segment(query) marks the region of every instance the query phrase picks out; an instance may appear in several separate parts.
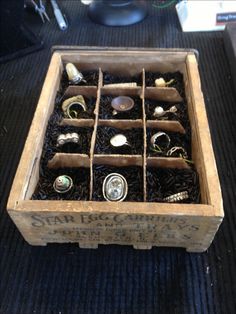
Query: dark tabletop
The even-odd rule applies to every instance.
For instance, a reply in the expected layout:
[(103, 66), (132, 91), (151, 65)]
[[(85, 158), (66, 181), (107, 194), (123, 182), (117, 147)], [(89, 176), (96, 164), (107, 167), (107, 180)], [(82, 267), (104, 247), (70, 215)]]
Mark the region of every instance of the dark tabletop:
[[(153, 7), (147, 19), (139, 24), (127, 27), (106, 27), (93, 24), (87, 16), (87, 7), (81, 5), (79, 1), (60, 1), (61, 6), (69, 19), (70, 26), (67, 32), (60, 32), (50, 9), (51, 22), (43, 25), (38, 17), (27, 16), (26, 20), (32, 31), (43, 39), (45, 44), (44, 49), (8, 63), (1, 65), (0, 74), (0, 201), (0, 250), (1, 276), (0, 313), (9, 314), (46, 313), (148, 313), (235, 313), (236, 309), (235, 293), (236, 287), (235, 267), (236, 263), (236, 233), (235, 229), (236, 213), (235, 207), (236, 197), (236, 149), (235, 138), (236, 100), (233, 92), (230, 71), (224, 48), (222, 32), (182, 33), (175, 10), (171, 8), (159, 10)], [(207, 252), (199, 254), (188, 254), (183, 249), (155, 248), (149, 251), (138, 251), (128, 246), (101, 246), (96, 250), (79, 249), (76, 244), (51, 244), (45, 247), (32, 247), (25, 242), (6, 212), (7, 200), (16, 169), (33, 116), (51, 56), (50, 50), (52, 45), (71, 45), (137, 47), (196, 48), (199, 52), (199, 68), (212, 138), (224, 200), (225, 218), (211, 246)]]

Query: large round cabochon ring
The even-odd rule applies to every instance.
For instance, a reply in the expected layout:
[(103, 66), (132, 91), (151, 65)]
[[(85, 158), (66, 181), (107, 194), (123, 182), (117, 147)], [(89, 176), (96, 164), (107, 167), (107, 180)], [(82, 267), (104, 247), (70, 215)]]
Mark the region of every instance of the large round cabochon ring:
[(107, 175), (103, 182), (102, 192), (105, 199), (110, 202), (119, 202), (123, 201), (126, 197), (128, 192), (128, 185), (126, 179), (121, 175), (117, 173), (112, 173), (108, 175)]

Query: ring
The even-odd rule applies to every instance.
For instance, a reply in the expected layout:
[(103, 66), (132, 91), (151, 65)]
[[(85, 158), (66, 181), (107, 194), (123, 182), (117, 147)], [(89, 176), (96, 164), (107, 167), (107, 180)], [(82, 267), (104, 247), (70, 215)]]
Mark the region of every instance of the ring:
[(182, 147), (175, 146), (173, 147), (169, 150), (167, 152), (166, 156), (171, 156), (175, 153), (179, 151), (179, 156), (183, 158), (183, 159), (187, 159), (188, 157), (186, 150)]
[(164, 198), (163, 201), (164, 201), (168, 202), (173, 203), (188, 199), (189, 198), (188, 191), (182, 191), (184, 192), (180, 192), (169, 196)]
[(76, 84), (80, 83), (82, 81), (86, 82), (86, 80), (84, 80), (83, 74), (80, 72), (78, 70), (73, 63), (67, 63), (66, 66), (66, 70), (68, 78), (71, 83)]
[(120, 147), (125, 145), (130, 146), (131, 146), (129, 142), (127, 140), (126, 136), (125, 136), (122, 134), (118, 134), (114, 136), (110, 139), (110, 144), (114, 147)]
[(112, 173), (108, 175), (107, 175), (103, 182), (102, 193), (103, 191), (103, 196), (107, 201), (112, 202), (119, 202), (123, 201), (126, 197), (128, 192), (128, 185), (126, 179), (121, 175), (117, 173)]
[(175, 105), (171, 107), (167, 110), (164, 110), (163, 107), (159, 106), (155, 107), (154, 111), (153, 116), (159, 118), (157, 117), (162, 117), (168, 113), (174, 113), (174, 115), (177, 111), (178, 110), (176, 106)]
[(112, 106), (114, 110), (113, 109), (112, 115), (115, 115), (119, 113), (120, 112), (125, 112), (131, 110), (134, 106), (134, 101), (131, 97), (125, 96), (119, 96), (111, 100), (111, 106)]
[(57, 146), (61, 146), (67, 143), (73, 143), (78, 144), (79, 142), (79, 137), (78, 133), (77, 133), (73, 132), (75, 133), (60, 134), (57, 139)]
[(85, 112), (87, 111), (87, 107), (83, 96), (82, 95), (78, 95), (70, 98), (64, 101), (62, 105), (62, 108), (65, 118), (68, 118), (73, 119), (78, 118), (79, 112), (81, 111), (81, 107)]
[[(169, 135), (164, 132), (158, 132), (156, 133), (152, 136), (150, 141), (153, 148), (156, 149), (160, 149), (160, 147), (164, 148), (168, 148), (170, 144), (171, 141)], [(160, 141), (160, 143), (158, 146), (157, 141)]]
[(54, 187), (55, 192), (60, 193), (65, 193), (69, 191), (73, 186), (73, 182), (72, 178), (66, 175), (61, 175), (56, 178), (53, 184), (53, 189)]
[(156, 107), (155, 107), (153, 115), (155, 117), (160, 117), (164, 115), (165, 115), (166, 112), (165, 111), (163, 108), (164, 107), (158, 106)]
[(168, 80), (170, 81), (164, 81), (166, 80), (162, 77), (161, 77), (155, 80), (155, 86), (158, 87), (167, 87), (174, 82), (174, 79)]

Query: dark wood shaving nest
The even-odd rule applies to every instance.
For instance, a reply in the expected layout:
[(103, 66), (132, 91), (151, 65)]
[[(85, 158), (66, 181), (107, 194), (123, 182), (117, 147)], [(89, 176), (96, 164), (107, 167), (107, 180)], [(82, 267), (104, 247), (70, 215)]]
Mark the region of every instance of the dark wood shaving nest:
[(104, 71), (103, 74), (103, 85), (112, 84), (123, 83), (127, 83), (136, 82), (138, 86), (142, 86), (142, 73), (132, 76), (114, 75), (106, 71)]
[(187, 191), (189, 196), (188, 200), (178, 201), (181, 203), (200, 203), (200, 192), (198, 176), (197, 172), (194, 168), (188, 169), (170, 169), (149, 167), (147, 169), (147, 201), (152, 202), (164, 202), (162, 199), (169, 196), (180, 192)]
[(176, 88), (179, 93), (181, 97), (184, 97), (185, 93), (184, 91), (183, 76), (180, 72), (170, 72), (166, 73), (154, 72), (145, 72), (145, 81), (146, 87), (155, 87), (155, 80), (162, 77), (167, 82), (171, 80), (172, 79), (174, 79), (173, 83), (167, 86)]

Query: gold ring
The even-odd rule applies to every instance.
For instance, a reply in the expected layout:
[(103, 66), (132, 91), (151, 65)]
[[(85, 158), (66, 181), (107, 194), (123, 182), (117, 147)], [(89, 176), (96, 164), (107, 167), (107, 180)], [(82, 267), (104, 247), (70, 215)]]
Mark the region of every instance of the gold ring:
[(188, 191), (182, 191), (184, 192), (180, 192), (169, 196), (164, 198), (163, 201), (165, 201), (171, 203), (175, 203), (180, 201), (185, 200), (189, 198)]
[(68, 118), (73, 119), (78, 118), (78, 117), (80, 110), (78, 107), (78, 106), (82, 108), (86, 113), (87, 109), (87, 105), (86, 105), (84, 97), (82, 95), (79, 95), (75, 96), (65, 100), (62, 105), (62, 108), (65, 118)]

